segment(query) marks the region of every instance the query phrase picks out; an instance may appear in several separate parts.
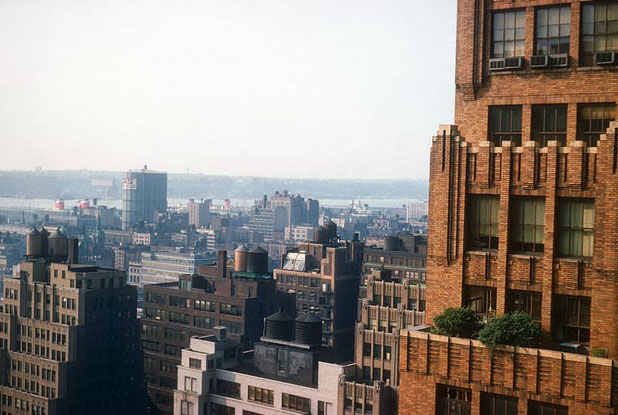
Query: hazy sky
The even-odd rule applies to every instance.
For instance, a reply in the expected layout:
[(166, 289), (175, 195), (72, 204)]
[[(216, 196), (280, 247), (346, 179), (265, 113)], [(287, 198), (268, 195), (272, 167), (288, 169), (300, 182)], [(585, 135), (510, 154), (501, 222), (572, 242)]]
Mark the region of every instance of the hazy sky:
[(427, 178), (430, 138), (441, 124), (453, 120), (456, 0), (379, 0), (202, 0), (198, 1), (120, 0), (1, 0), (0, 11), (0, 169), (88, 169), (126, 170), (148, 164), (149, 168), (171, 172), (288, 177), (349, 178)]

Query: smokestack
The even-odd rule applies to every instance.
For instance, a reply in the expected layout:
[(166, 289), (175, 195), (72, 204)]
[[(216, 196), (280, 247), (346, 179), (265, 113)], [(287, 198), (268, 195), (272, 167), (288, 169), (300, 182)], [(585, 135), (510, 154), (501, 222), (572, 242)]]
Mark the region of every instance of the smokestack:
[(78, 264), (79, 257), (78, 244), (78, 239), (76, 239), (72, 238), (68, 240), (68, 263), (71, 264)]
[(219, 277), (224, 278), (226, 278), (227, 272), (227, 251), (225, 250), (219, 250), (218, 253), (217, 268)]

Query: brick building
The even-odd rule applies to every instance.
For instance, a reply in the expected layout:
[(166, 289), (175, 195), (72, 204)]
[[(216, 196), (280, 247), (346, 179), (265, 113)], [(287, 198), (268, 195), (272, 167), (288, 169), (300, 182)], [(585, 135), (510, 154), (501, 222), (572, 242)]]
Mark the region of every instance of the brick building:
[(77, 240), (69, 240), (57, 230), (49, 236), (44, 228), (41, 232), (34, 230), (27, 235), (27, 259), (20, 263), (18, 275), (4, 279), (4, 296), (0, 313), (0, 411), (1, 415), (111, 414), (134, 414), (143, 412), (145, 399), (139, 343), (138, 321), (136, 317), (136, 288), (125, 284), (125, 272), (77, 263)]
[(486, 1), (458, 0), (458, 15), (455, 126), (441, 126), (431, 148), (427, 299), (427, 322), (447, 307), (469, 306), (486, 316), (517, 310), (528, 312), (544, 331), (543, 349), (507, 350), (489, 354), (481, 344), (404, 330), (400, 365), (401, 413), (410, 414), (581, 414), (609, 414), (618, 411), (616, 376), (618, 351), (618, 264), (616, 260), (618, 241), (618, 148), (615, 116), (618, 97), (618, 1)]
[(173, 392), (177, 382), (176, 366), (180, 364), (180, 351), (189, 346), (190, 336), (201, 336), (214, 334), (216, 325), (226, 327), (227, 338), (248, 349), (260, 338), (263, 327), (263, 319), (281, 306), (293, 310), (293, 297), (276, 293), (276, 283), (267, 270), (267, 256), (265, 251), (258, 249), (236, 252), (235, 262), (228, 261), (226, 251), (220, 251), (216, 265), (200, 265), (197, 275), (180, 275), (178, 282), (145, 285), (144, 290), (144, 314), (141, 325), (141, 337), (145, 371), (150, 395), (154, 405), (162, 414), (171, 414), (173, 410)]
[(361, 241), (340, 241), (337, 235), (337, 226), (331, 222), (325, 226), (315, 230), (314, 240), (299, 244), (298, 248), (288, 251), (282, 260), (282, 267), (273, 271), (278, 289), (294, 294), (296, 298), (296, 307), (299, 312), (313, 312), (319, 315), (323, 320), (322, 344), (332, 347), (340, 359), (352, 359), (354, 344), (354, 330), (359, 292), (363, 245)]

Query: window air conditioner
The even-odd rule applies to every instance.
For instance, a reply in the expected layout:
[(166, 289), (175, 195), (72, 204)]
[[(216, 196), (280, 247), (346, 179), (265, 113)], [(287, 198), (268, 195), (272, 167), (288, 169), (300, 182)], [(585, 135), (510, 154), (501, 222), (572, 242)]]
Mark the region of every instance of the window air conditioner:
[(616, 52), (610, 51), (612, 52), (599, 52), (595, 54), (595, 64), (598, 65), (611, 65), (616, 63)]
[(530, 67), (535, 68), (543, 68), (548, 66), (549, 64), (549, 55), (535, 55), (530, 58)]

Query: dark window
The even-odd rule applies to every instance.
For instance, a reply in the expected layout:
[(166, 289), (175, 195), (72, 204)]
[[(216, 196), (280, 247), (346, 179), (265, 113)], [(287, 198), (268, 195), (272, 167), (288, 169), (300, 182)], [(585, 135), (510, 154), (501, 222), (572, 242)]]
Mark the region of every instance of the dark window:
[(464, 288), (464, 305), (470, 308), (474, 311), (481, 314), (490, 314), (495, 312), (496, 308), (496, 288), (488, 287), (466, 285)]
[(497, 12), (493, 14), (493, 30), (491, 58), (501, 58), (519, 56), (524, 56), (525, 38), (525, 11), (515, 11)]
[(369, 343), (364, 342), (363, 345), (363, 356), (367, 356), (367, 357), (371, 356), (371, 344)]
[(543, 198), (514, 198), (511, 210), (510, 248), (513, 253), (536, 252), (540, 253), (544, 251), (544, 226), (545, 202)]
[(216, 404), (218, 403), (211, 402), (211, 410), (210, 414), (213, 415), (235, 415), (235, 408), (224, 405)]
[(258, 402), (266, 404), (273, 405), (274, 401), (274, 391), (257, 387), (252, 386), (248, 386), (248, 400), (251, 401)]
[(220, 320), (220, 325), (226, 327), (229, 334), (242, 334), (242, 328), (241, 323), (232, 321), (225, 320), (221, 319), (223, 320)]
[(521, 145), (522, 125), (522, 109), (521, 105), (514, 105), (510, 106), (489, 106), (489, 139), (497, 146), (501, 146), (502, 141), (511, 141), (517, 146)]
[(566, 145), (567, 110), (567, 104), (561, 104), (559, 105), (533, 105), (532, 110), (532, 139), (540, 143), (542, 147), (547, 146), (548, 141), (557, 141), (562, 145)]
[(584, 297), (576, 297), (556, 295), (554, 299), (554, 333), (559, 342), (563, 342), (579, 344), (588, 344), (590, 337), (590, 298)]
[(512, 290), (509, 294), (509, 312), (520, 311), (528, 313), (534, 321), (541, 322), (541, 301), (542, 297), (541, 293), (526, 291), (520, 291)]
[(518, 403), (517, 398), (501, 395), (481, 392), (481, 413), (484, 415), (517, 415), (518, 413), (517, 409)]
[(382, 349), (381, 345), (375, 344), (374, 343), (373, 357), (376, 358), (382, 358)]
[(564, 256), (587, 257), (592, 257), (593, 253), (594, 237), (594, 223), (595, 217), (594, 206), (594, 202), (589, 200), (573, 199), (561, 199), (558, 203), (558, 254)]
[(195, 327), (206, 328), (211, 328), (214, 326), (213, 321), (211, 318), (200, 316), (194, 316), (194, 325)]
[(536, 10), (535, 55), (543, 55), (569, 53), (570, 35), (570, 6), (558, 6), (560, 7), (541, 8)]
[(286, 409), (291, 409), (289, 410), (300, 412), (304, 414), (309, 414), (311, 409), (310, 399), (289, 394), (283, 392), (282, 397), (282, 407)]
[(471, 390), (447, 386), (445, 385), (437, 384), (436, 387), (436, 415), (471, 415)]
[(190, 299), (182, 297), (174, 296), (170, 296), (169, 298), (169, 302), (170, 306), (185, 308), (189, 308), (190, 306)]
[(593, 63), (593, 56), (595, 52), (618, 51), (618, 3), (614, 1), (604, 1), (602, 2), (591, 2), (582, 6), (582, 25), (581, 29), (582, 37), (581, 51), (584, 59), (583, 64), (588, 65)]
[(223, 395), (238, 398), (240, 398), (240, 384), (233, 382), (220, 379), (217, 379), (216, 388), (216, 393)]
[(498, 241), (499, 243), (498, 233), (499, 198), (494, 196), (482, 196), (470, 195), (467, 215), (468, 219), (467, 224), (467, 249), (471, 250), (480, 249), (498, 249)]
[(239, 306), (234, 304), (222, 303), (220, 303), (220, 313), (223, 314), (236, 315), (240, 316), (241, 315), (241, 311)]
[(185, 324), (189, 324), (189, 315), (187, 314), (170, 311), (169, 314), (169, 321), (172, 322), (180, 323)]
[(384, 346), (384, 359), (388, 361), (392, 360), (391, 359), (391, 346)]
[(529, 400), (528, 403), (528, 415), (568, 415), (568, 408), (564, 406), (547, 403)]
[(605, 134), (611, 122), (615, 120), (616, 112), (616, 103), (607, 103), (605, 104), (592, 104), (580, 105), (578, 109), (578, 134), (577, 139), (586, 142), (589, 147), (596, 147), (601, 134)]

